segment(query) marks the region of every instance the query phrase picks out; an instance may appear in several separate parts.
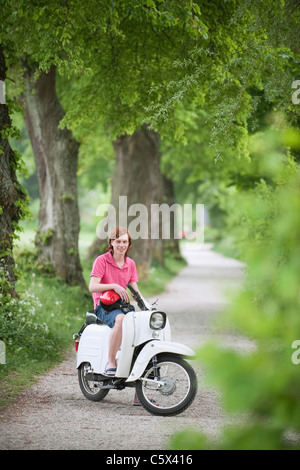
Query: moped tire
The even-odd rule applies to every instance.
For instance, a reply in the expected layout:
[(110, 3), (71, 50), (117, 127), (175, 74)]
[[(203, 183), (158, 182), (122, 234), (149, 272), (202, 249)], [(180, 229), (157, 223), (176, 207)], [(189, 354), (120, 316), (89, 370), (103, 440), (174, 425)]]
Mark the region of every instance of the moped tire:
[(186, 410), (192, 403), (197, 393), (197, 378), (194, 370), (189, 363), (182, 358), (174, 355), (163, 354), (157, 356), (158, 385), (153, 381), (147, 381), (142, 379), (154, 379), (154, 371), (152, 361), (150, 361), (144, 374), (136, 384), (136, 392), (142, 406), (149, 412), (155, 415), (166, 415), (170, 416), (179, 414)]
[(90, 363), (82, 363), (78, 369), (78, 379), (81, 391), (86, 398), (92, 401), (100, 401), (104, 399), (108, 393), (110, 389), (103, 389), (99, 388), (99, 382), (95, 382), (87, 379), (86, 375), (90, 370)]

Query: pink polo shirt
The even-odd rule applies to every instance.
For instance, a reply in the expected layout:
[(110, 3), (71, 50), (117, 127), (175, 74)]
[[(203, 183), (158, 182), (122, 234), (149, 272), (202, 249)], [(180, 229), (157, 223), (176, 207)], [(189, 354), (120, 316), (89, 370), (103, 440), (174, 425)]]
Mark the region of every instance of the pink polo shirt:
[[(123, 267), (121, 268), (117, 265), (110, 251), (97, 257), (94, 261), (90, 277), (96, 277), (100, 278), (101, 283), (106, 284), (110, 284), (115, 283), (121, 286), (126, 289), (128, 283), (134, 282), (138, 282), (138, 275), (135, 262), (127, 256), (124, 263)], [(100, 292), (98, 293), (93, 293), (94, 309), (99, 304)]]

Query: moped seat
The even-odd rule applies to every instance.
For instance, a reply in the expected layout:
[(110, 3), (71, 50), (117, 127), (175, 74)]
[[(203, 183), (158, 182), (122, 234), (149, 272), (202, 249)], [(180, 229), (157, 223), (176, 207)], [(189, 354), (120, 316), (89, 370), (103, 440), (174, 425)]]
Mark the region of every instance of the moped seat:
[(94, 310), (91, 310), (86, 313), (86, 323), (87, 325), (92, 324), (96, 324), (94, 323), (101, 324), (106, 324), (100, 320), (96, 315)]
[(92, 324), (97, 322), (97, 317), (95, 313), (93, 312), (95, 311), (88, 311), (86, 314), (86, 323), (88, 324)]

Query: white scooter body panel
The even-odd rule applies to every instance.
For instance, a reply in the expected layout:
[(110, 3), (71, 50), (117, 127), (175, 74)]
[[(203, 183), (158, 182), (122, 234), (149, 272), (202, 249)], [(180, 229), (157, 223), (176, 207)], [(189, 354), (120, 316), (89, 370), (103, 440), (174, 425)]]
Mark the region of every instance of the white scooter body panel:
[(77, 368), (84, 362), (90, 362), (92, 370), (96, 373), (102, 373), (105, 369), (107, 361), (108, 349), (109, 338), (111, 330), (107, 325), (101, 324), (102, 325), (95, 324), (91, 324), (86, 327), (81, 336), (78, 348), (77, 357)]
[(169, 322), (168, 317), (165, 326), (162, 330), (154, 330), (150, 328), (149, 321), (152, 313), (155, 313), (156, 310), (150, 312), (148, 311), (141, 311), (131, 312), (134, 319), (139, 319), (135, 323), (134, 346), (137, 346), (153, 338), (153, 332), (155, 331), (155, 339), (158, 339), (167, 341), (171, 341), (171, 331)]
[(126, 317), (123, 322), (122, 331), (122, 343), (117, 355), (117, 366), (116, 377), (128, 377), (131, 368), (133, 353), (135, 347), (147, 342), (153, 338), (153, 332), (155, 331), (155, 339), (162, 341), (171, 341), (171, 332), (168, 318), (167, 320), (165, 328), (161, 330), (152, 330), (149, 325), (150, 316), (153, 311), (136, 311), (127, 313)]
[(165, 353), (170, 353), (177, 354), (181, 356), (187, 356), (191, 357), (195, 356), (195, 352), (190, 348), (186, 346), (179, 343), (163, 341), (154, 340), (147, 343), (142, 350), (138, 356), (136, 360), (133, 368), (126, 382), (136, 381), (143, 373), (145, 369), (152, 357), (158, 354)]

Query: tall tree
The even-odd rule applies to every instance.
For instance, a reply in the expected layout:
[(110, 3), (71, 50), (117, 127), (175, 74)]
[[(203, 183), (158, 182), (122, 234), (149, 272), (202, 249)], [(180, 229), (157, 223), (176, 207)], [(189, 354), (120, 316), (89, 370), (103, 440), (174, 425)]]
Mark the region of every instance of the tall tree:
[[(20, 3), (3, 0), (2, 5), (2, 20), (0, 26), (0, 40), (7, 54), (7, 65), (16, 79), (17, 87), (10, 86), (10, 96), (15, 96), (25, 89), (21, 79), (23, 73), (22, 66), (25, 57), (30, 57), (29, 63), (35, 64), (35, 70), (27, 67), (26, 82), (26, 98), (28, 102), (26, 117), (38, 165), (39, 182), (42, 196), (38, 240), (40, 248), (40, 260), (44, 263), (50, 263), (57, 273), (63, 277), (67, 282), (84, 284), (78, 253), (78, 239), (79, 223), (77, 201), (76, 171), (78, 151), (78, 145), (67, 130), (60, 130), (58, 124), (64, 114), (55, 94), (55, 68), (50, 65), (58, 63), (63, 69), (68, 63), (68, 70), (71, 71), (78, 66), (78, 62), (70, 57), (70, 52), (64, 43), (56, 40), (55, 27), (60, 20), (62, 22), (60, 5), (57, 5), (56, 17), (49, 15), (48, 21), (52, 20), (53, 28), (49, 28), (50, 24), (46, 22), (46, 6), (41, 3), (24, 2)], [(23, 208), (20, 197), (23, 193), (16, 179), (17, 158), (15, 153), (11, 151), (7, 139), (10, 122), (6, 108), (1, 104), (3, 132), (3, 145), (5, 158), (2, 165), (4, 189), (1, 206), (7, 210), (1, 212), (5, 230), (3, 230), (3, 243), (7, 249), (2, 253), (2, 262), (7, 264), (10, 279), (14, 280), (12, 269), (13, 261), (11, 256), (12, 240)], [(33, 79), (34, 72), (38, 72), (40, 67), (45, 67), (39, 81)], [(43, 16), (43, 27), (40, 26), (41, 16)], [(2, 66), (2, 78), (6, 67)], [(64, 61), (58, 58), (64, 54)], [(50, 11), (56, 6), (51, 4)]]
[[(70, 3), (52, 2), (35, 4), (25, 1), (22, 5), (6, 2), (11, 10), (10, 22), (20, 48), (38, 62), (41, 70), (48, 72), (52, 64), (56, 65), (60, 73), (74, 73), (80, 75), (67, 115), (63, 121), (71, 128), (83, 121), (87, 122), (101, 119), (113, 141), (122, 136), (131, 134), (145, 123), (150, 123), (160, 134), (171, 131), (173, 125), (177, 125), (174, 111), (178, 103), (196, 102), (200, 111), (204, 102), (211, 102), (211, 115), (215, 120), (212, 135), (217, 144), (226, 139), (229, 144), (236, 147), (239, 155), (247, 150), (241, 143), (246, 134), (247, 122), (247, 110), (251, 110), (253, 103), (247, 91), (248, 83), (261, 88), (261, 74), (270, 64), (272, 83), (276, 76), (274, 59), (282, 49), (276, 38), (276, 31), (287, 18), (293, 18), (292, 9), (298, 7), (292, 2), (266, 2), (242, 0), (235, 2), (171, 1), (137, 1), (123, 0), (116, 2), (91, 0), (84, 5), (78, 0), (74, 0)], [(276, 63), (281, 68), (291, 65), (291, 53), (287, 60), (282, 53)], [(82, 72), (90, 72), (88, 79)], [(241, 52), (247, 52), (242, 57), (246, 60), (241, 60)], [(20, 47), (20, 37), (24, 41)], [(136, 183), (132, 174), (132, 184)]]
[[(117, 210), (118, 215), (123, 216), (126, 221), (127, 215), (124, 211), (128, 211), (129, 207), (137, 203), (142, 205), (137, 207), (137, 212), (128, 217), (128, 225), (133, 222), (135, 230), (140, 236), (134, 243), (133, 253), (137, 265), (140, 278), (146, 278), (148, 273), (148, 269), (152, 259), (152, 252), (155, 245), (155, 240), (151, 240), (151, 204), (161, 204), (163, 199), (163, 185), (162, 176), (160, 170), (160, 159), (159, 136), (156, 132), (148, 129), (146, 125), (136, 131), (131, 135), (125, 135), (120, 137), (114, 141), (116, 160), (115, 168), (112, 180), (112, 196), (111, 203)], [(120, 207), (119, 202), (120, 193), (126, 195), (127, 199), (127, 203), (125, 208)], [(143, 163), (141, 166), (141, 159)], [(141, 213), (139, 207), (142, 209)]]
[(34, 80), (34, 71), (27, 63), (25, 74), (25, 121), (32, 145), (36, 163), (40, 192), (39, 226), (35, 241), (39, 249), (39, 263), (48, 264), (69, 284), (84, 284), (78, 250), (79, 216), (77, 197), (77, 177), (78, 145), (69, 130), (58, 128), (64, 112), (57, 98), (55, 83), (56, 69), (53, 65), (48, 73), (42, 72), (38, 79)]
[[(151, 130), (144, 121), (144, 107), (153, 103), (154, 98), (147, 93), (152, 83), (163, 81), (165, 76), (171, 77), (170, 63), (180, 54), (184, 54), (184, 40), (193, 41), (196, 25), (200, 26), (200, 21), (190, 16), (195, 4), (179, 4), (175, 2), (170, 5), (163, 2), (157, 11), (155, 2), (134, 4), (130, 2), (124, 7), (125, 3), (110, 4), (110, 16), (105, 25), (105, 30), (97, 30), (89, 40), (90, 48), (96, 52), (88, 56), (86, 65), (92, 69), (92, 79), (83, 78), (78, 82), (82, 91), (72, 96), (72, 102), (64, 122), (73, 127), (82, 122), (82, 113), (77, 111), (85, 107), (84, 119), (92, 121), (101, 119), (111, 137), (115, 151), (115, 169), (112, 180), (112, 203), (118, 215), (120, 211), (119, 204), (119, 196), (127, 196), (127, 207), (137, 203), (143, 204), (148, 215), (151, 211), (150, 204), (160, 204), (165, 200), (164, 182), (160, 168), (159, 130)], [(140, 276), (145, 277), (152, 258), (154, 246), (156, 255), (163, 261), (163, 244), (151, 239), (150, 219), (144, 220), (149, 229), (145, 239), (145, 233), (134, 243), (135, 249), (134, 256), (139, 268)], [(94, 254), (99, 242), (95, 241), (89, 252)], [(133, 220), (129, 215), (128, 224)], [(139, 220), (144, 216), (140, 213)]]
[(115, 155), (115, 164), (111, 182), (112, 190), (111, 203), (112, 211), (107, 213), (98, 232), (98, 238), (93, 243), (89, 251), (89, 256), (96, 256), (103, 245), (103, 240), (115, 223), (132, 228), (131, 234), (134, 238), (132, 255), (137, 265), (140, 278), (146, 278), (152, 258), (152, 253), (157, 240), (151, 240), (151, 204), (161, 204), (163, 200), (163, 180), (160, 168), (160, 139), (158, 133), (144, 125), (132, 134), (125, 134), (114, 140), (113, 144)]
[[(103, 111), (104, 119), (115, 142), (116, 160), (121, 166), (120, 154), (123, 159), (125, 146), (120, 152), (120, 142), (125, 142), (133, 131), (143, 124), (143, 112), (138, 110), (140, 97), (144, 103), (147, 93), (147, 88), (160, 73), (168, 71), (168, 67), (162, 67), (163, 61), (174, 49), (172, 42), (177, 36), (173, 28), (183, 31), (186, 25), (192, 33), (196, 21), (189, 18), (194, 4), (164, 6), (161, 12), (157, 12), (155, 3), (117, 2), (101, 2), (101, 12), (99, 8), (99, 2), (92, 1), (84, 6), (78, 1), (73, 1), (71, 6), (64, 3), (37, 5), (32, 9), (29, 1), (20, 6), (15, 6), (13, 22), (19, 35), (24, 35), (24, 25), (29, 27), (30, 40), (25, 40), (23, 49), (39, 66), (46, 73), (50, 74), (52, 64), (56, 64), (62, 73), (66, 73), (69, 65), (78, 73), (84, 69), (92, 71), (92, 76), (88, 83), (88, 95), (84, 89), (80, 94), (85, 104), (81, 107), (71, 106), (77, 117), (86, 115), (93, 99), (92, 108)], [(67, 249), (60, 243), (61, 249), (57, 249), (57, 243), (65, 236), (73, 255), (77, 250), (75, 241), (64, 231), (60, 213), (63, 206), (67, 219), (72, 217), (76, 228), (76, 219), (73, 215), (74, 209), (69, 201), (76, 196), (75, 192), (59, 195), (65, 204), (53, 204), (53, 211), (50, 205), (51, 195), (57, 192), (52, 189), (48, 189), (45, 169), (55, 168), (55, 164), (43, 165), (41, 155), (52, 160), (54, 154), (48, 145), (44, 145), (41, 153), (41, 134), (37, 128), (43, 126), (42, 119), (49, 115), (49, 109), (43, 114), (36, 104), (42, 95), (37, 82), (37, 93), (26, 93), (27, 103), (26, 120), (35, 151), (39, 177), (42, 204), (39, 220), (39, 233), (36, 239), (40, 246), (40, 259), (44, 262), (51, 262), (60, 274), (65, 273), (67, 279), (72, 279), (78, 263), (72, 261), (71, 257), (63, 257)], [(159, 153), (153, 140), (145, 139), (145, 154), (139, 150), (139, 167), (147, 167), (153, 175), (153, 180), (159, 180)], [(148, 248), (142, 243), (137, 255), (141, 264), (149, 265), (153, 243), (148, 244)], [(140, 191), (134, 202), (140, 202), (144, 200), (142, 187), (137, 184), (132, 171), (128, 176), (130, 187), (136, 186)], [(162, 202), (162, 189), (159, 197), (153, 183), (149, 188), (152, 192), (152, 201)], [(117, 187), (120, 195), (127, 191), (122, 179)], [(69, 168), (73, 165), (72, 175), (76, 169), (77, 160), (69, 158), (68, 162)], [(128, 68), (131, 58), (135, 60), (129, 68), (130, 72), (123, 84), (123, 74)], [(147, 134), (137, 131), (132, 140), (139, 140), (138, 147), (141, 148), (141, 139), (136, 136)], [(27, 82), (27, 90), (33, 87), (33, 72)], [(164, 51), (162, 59), (158, 56), (162, 45), (159, 40), (164, 41)], [(50, 226), (56, 223), (62, 226), (62, 230)], [(69, 269), (73, 274), (68, 274), (68, 268), (61, 268), (71, 262)], [(68, 175), (60, 170), (60, 180)], [(65, 189), (68, 184), (67, 180), (60, 185)], [(43, 55), (42, 50), (46, 45), (48, 53)], [(146, 165), (143, 159), (147, 157), (150, 161)], [(149, 141), (154, 145), (149, 152)], [(171, 43), (167, 31), (172, 33)], [(150, 158), (155, 155), (151, 166)], [(39, 80), (45, 79), (43, 73)], [(39, 125), (33, 125), (40, 119)], [(46, 132), (42, 137), (45, 141)], [(144, 262), (141, 258), (143, 252)]]
[(0, 83), (1, 87), (0, 120), (0, 172), (1, 176), (0, 189), (0, 288), (1, 294), (8, 293), (14, 297), (16, 294), (14, 286), (16, 280), (16, 276), (14, 270), (15, 265), (12, 253), (16, 231), (20, 220), (24, 216), (25, 208), (26, 194), (17, 181), (16, 172), (19, 156), (12, 149), (8, 139), (14, 133), (8, 107), (5, 101), (4, 86), (6, 75), (6, 65), (3, 47), (0, 43)]

